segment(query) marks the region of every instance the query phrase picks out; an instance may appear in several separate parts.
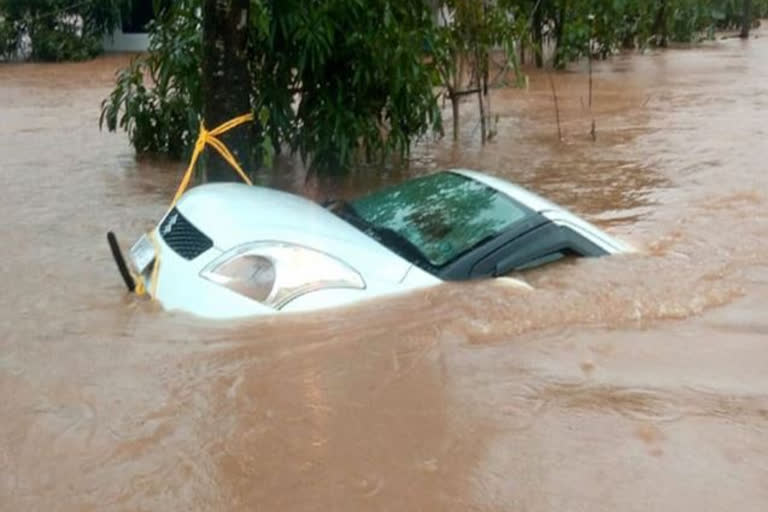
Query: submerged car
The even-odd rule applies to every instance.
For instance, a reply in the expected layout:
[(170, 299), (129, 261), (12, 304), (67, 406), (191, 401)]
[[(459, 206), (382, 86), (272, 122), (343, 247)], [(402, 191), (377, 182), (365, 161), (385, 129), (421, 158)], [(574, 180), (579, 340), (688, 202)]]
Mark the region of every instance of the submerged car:
[(630, 251), (629, 246), (555, 204), (509, 182), (475, 171), (455, 169), (415, 178), (351, 201), (335, 201), (322, 205), (305, 198), (272, 189), (233, 183), (204, 184), (187, 191), (150, 234), (142, 236), (130, 251), (129, 263), (148, 291), (168, 310), (179, 310), (210, 318), (229, 318), (289, 311), (314, 310), (429, 286), (443, 282), (497, 277), (545, 264), (567, 256), (593, 257)]

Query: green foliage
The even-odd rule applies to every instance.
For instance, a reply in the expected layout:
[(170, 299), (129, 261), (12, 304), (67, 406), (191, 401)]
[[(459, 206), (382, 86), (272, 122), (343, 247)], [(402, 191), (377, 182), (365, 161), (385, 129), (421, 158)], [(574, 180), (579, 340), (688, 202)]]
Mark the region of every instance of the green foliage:
[[(307, 0), (251, 1), (248, 44), (250, 81), (243, 86), (258, 117), (253, 132), (253, 148), (263, 163), (276, 151), (287, 150), (311, 162), (314, 169), (326, 172), (408, 154), (412, 142), (432, 130), (442, 132), (441, 117), (435, 92), (440, 85), (453, 92), (487, 83), (489, 52), (499, 48), (505, 50), (510, 67), (520, 72), (518, 53), (523, 46), (542, 56), (542, 46), (554, 47), (553, 63), (557, 68), (588, 55), (602, 59), (622, 48), (641, 48), (670, 41), (690, 42), (714, 33), (715, 29), (739, 27), (742, 17), (743, 0), (430, 0)], [(197, 13), (201, 0), (173, 1), (151, 27), (149, 55), (138, 58), (118, 74), (116, 88), (102, 104), (102, 125), (127, 131), (136, 150), (182, 156), (193, 144), (201, 117), (201, 22)], [(768, 15), (768, 0), (752, 0), (754, 18)], [(435, 6), (447, 14), (443, 23), (435, 24)], [(0, 0), (5, 3), (23, 0)]]
[(176, 158), (183, 156), (194, 143), (198, 131), (202, 108), (201, 82), (200, 78), (201, 40), (200, 18), (196, 9), (200, 2), (193, 0), (177, 1), (161, 12), (150, 25), (150, 45), (148, 54), (134, 58), (128, 68), (118, 71), (115, 90), (102, 103), (100, 126), (106, 125), (111, 132), (119, 127), (128, 132), (131, 143), (138, 153), (164, 153)]
[[(251, 84), (245, 84), (255, 112), (260, 112), (254, 143), (263, 161), (270, 156), (265, 148), (286, 148), (309, 160), (315, 170), (330, 171), (409, 152), (411, 141), (439, 125), (439, 112), (432, 88), (437, 83), (434, 69), (424, 63), (424, 46), (431, 44), (430, 10), (419, 0), (339, 0), (317, 3), (292, 0), (264, 3), (252, 0), (250, 16), (249, 52)], [(200, 0), (179, 1), (152, 28), (150, 53), (119, 73), (116, 88), (102, 104), (102, 121), (111, 130), (126, 129), (137, 152), (167, 152), (177, 157), (192, 145), (202, 109), (200, 63), (201, 54), (200, 21), (194, 11)], [(144, 76), (149, 76), (154, 87), (145, 86)]]
[(486, 71), (488, 53), (495, 46), (502, 46), (510, 49), (510, 53), (525, 31), (525, 19), (515, 2), (502, 2), (495, 4), (473, 0), (441, 0), (439, 4), (442, 22), (436, 29), (435, 43), (433, 53), (437, 67), (443, 82), (450, 92), (460, 90), (468, 72), (473, 75), (477, 84), (477, 77)]
[(81, 35), (74, 24), (64, 23), (57, 23), (52, 26), (43, 25), (34, 27), (30, 31), (30, 36), (32, 43), (32, 59), (42, 61), (77, 61), (89, 59), (101, 52), (101, 40), (98, 36), (88, 35)]
[(264, 131), (275, 144), (285, 144), (319, 169), (343, 168), (358, 162), (380, 160), (391, 154), (404, 156), (409, 150), (411, 141), (439, 124), (439, 113), (432, 89), (437, 79), (431, 67), (424, 64), (424, 47), (431, 45), (430, 12), (422, 0), (339, 0), (308, 4), (302, 0), (284, 0), (263, 6), (258, 2), (252, 2), (253, 36), (251, 44), (252, 84), (255, 109), (265, 108), (270, 115)]
[(29, 35), (31, 43), (31, 58), (35, 60), (50, 61), (79, 60), (91, 58), (102, 51), (102, 35), (118, 25), (120, 17), (120, 10), (125, 4), (124, 0), (94, 0), (75, 2), (68, 0), (0, 0), (0, 55), (9, 57), (19, 49), (23, 34)]
[[(543, 11), (540, 21), (546, 33), (545, 39), (556, 46), (554, 61), (555, 67), (562, 67), (568, 62), (582, 58), (591, 52), (593, 56), (604, 58), (621, 48), (644, 48), (650, 44), (664, 44), (668, 41), (687, 43), (713, 37), (716, 30), (733, 29), (740, 27), (743, 15), (743, 0), (542, 0), (539, 8)], [(752, 0), (752, 19), (768, 15), (768, 0)], [(555, 27), (547, 32), (546, 27)]]
[(11, 58), (16, 51), (20, 44), (21, 30), (17, 27), (18, 23), (16, 21), (5, 18), (0, 13), (0, 60)]

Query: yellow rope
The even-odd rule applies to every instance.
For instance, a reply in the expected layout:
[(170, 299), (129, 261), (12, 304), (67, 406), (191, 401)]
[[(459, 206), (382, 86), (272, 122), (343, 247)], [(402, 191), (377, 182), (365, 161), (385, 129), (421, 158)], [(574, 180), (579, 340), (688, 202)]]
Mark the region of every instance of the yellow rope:
[[(155, 300), (158, 286), (158, 278), (161, 261), (160, 253), (161, 254), (159, 245), (154, 235), (154, 229), (146, 234), (153, 246), (154, 250), (155, 258), (152, 263), (152, 270), (150, 275), (151, 287), (149, 294), (152, 300)], [(148, 293), (146, 283), (143, 274), (139, 273), (138, 275), (132, 273), (136, 286), (134, 291), (138, 296), (142, 296)]]
[(218, 136), (240, 125), (253, 120), (253, 114), (249, 113), (235, 118), (220, 125), (212, 130), (208, 131), (205, 127), (203, 122), (201, 122), (199, 135), (194, 148), (190, 162), (172, 202), (170, 207), (174, 206), (189, 186), (196, 162), (202, 152), (205, 148), (207, 144), (213, 147), (233, 168), (247, 185), (253, 185), (251, 181), (228, 149), (221, 141)]
[(135, 282), (135, 287), (134, 291), (137, 295), (142, 296), (146, 294), (146, 287), (144, 281), (143, 276), (139, 275), (138, 276), (131, 272)]
[(157, 293), (158, 283), (158, 278), (159, 270), (161, 262), (160, 249), (159, 245), (154, 235), (154, 231), (150, 231), (148, 234), (150, 240), (153, 245), (155, 252), (155, 258), (151, 275), (151, 290), (150, 295), (154, 301)]
[[(200, 125), (200, 131), (188, 166), (171, 204), (171, 208), (176, 204), (188, 187), (197, 161), (207, 144), (213, 147), (233, 168), (247, 185), (252, 185), (252, 182), (227, 147), (218, 137), (228, 131), (254, 119), (253, 114), (249, 113), (232, 119), (209, 131), (205, 127), (202, 121)], [(146, 234), (154, 247), (155, 257), (151, 274), (151, 289), (149, 293), (152, 299), (155, 300), (158, 284), (158, 277), (160, 265), (160, 247), (154, 235), (154, 230)], [(143, 275), (133, 276), (136, 283), (135, 292), (140, 296), (148, 293)]]

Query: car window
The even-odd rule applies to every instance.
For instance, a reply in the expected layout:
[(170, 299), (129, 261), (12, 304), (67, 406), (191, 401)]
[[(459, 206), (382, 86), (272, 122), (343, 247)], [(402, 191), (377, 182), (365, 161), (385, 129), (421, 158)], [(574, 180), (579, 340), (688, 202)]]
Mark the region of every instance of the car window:
[(600, 256), (607, 253), (579, 234), (568, 227), (559, 225), (552, 222), (548, 222), (515, 238), (495, 251), (487, 255), (475, 264), (472, 270), (473, 277), (503, 275), (513, 271), (522, 271), (549, 263), (568, 256)]
[(397, 234), (418, 250), (430, 264), (437, 267), (445, 265), (482, 242), (493, 238), (534, 212), (494, 189), (465, 176), (447, 172), (442, 172), (407, 181), (402, 184), (385, 189), (350, 203), (356, 214), (375, 229)]

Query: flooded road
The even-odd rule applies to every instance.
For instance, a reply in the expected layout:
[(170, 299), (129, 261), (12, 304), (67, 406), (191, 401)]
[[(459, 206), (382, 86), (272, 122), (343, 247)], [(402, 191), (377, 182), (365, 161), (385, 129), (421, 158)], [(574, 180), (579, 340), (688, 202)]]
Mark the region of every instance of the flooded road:
[(468, 103), (461, 143), (455, 147), (447, 140), (419, 145), (409, 170), (351, 179), (340, 188), (321, 183), (302, 190), (303, 176), (273, 182), (312, 196), (343, 195), (446, 166), (466, 166), (508, 177), (556, 200), (639, 247), (639, 255), (564, 263), (524, 275), (537, 289), (524, 295), (499, 283), (456, 284), (339, 310), (222, 325), (161, 311), (154, 304), (126, 295), (105, 243), (105, 231), (115, 229), (126, 245), (164, 214), (184, 165), (135, 159), (124, 135), (98, 132), (98, 103), (109, 91), (114, 71), (127, 60), (116, 56), (78, 65), (0, 65), (0, 236), (2, 243), (0, 309), (0, 511), (170, 510), (425, 510), (530, 511), (763, 510), (768, 500), (768, 149), (768, 33), (757, 39), (720, 41), (700, 48), (617, 57), (596, 67), (594, 101), (597, 141), (590, 140), (586, 74), (579, 68), (555, 76), (561, 109), (563, 140), (558, 142), (548, 77), (533, 71), (529, 90), (499, 90), (492, 96), (499, 134), (484, 148)]

